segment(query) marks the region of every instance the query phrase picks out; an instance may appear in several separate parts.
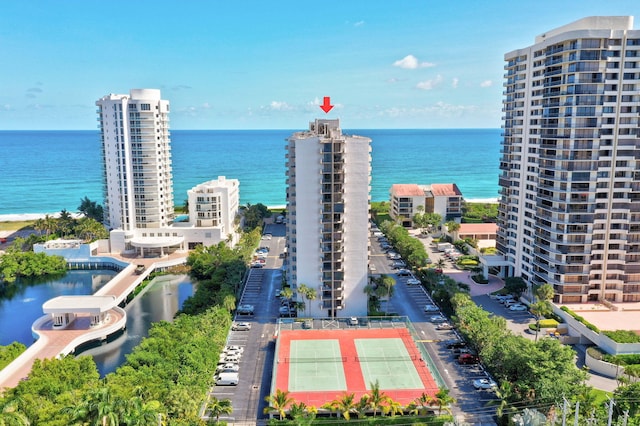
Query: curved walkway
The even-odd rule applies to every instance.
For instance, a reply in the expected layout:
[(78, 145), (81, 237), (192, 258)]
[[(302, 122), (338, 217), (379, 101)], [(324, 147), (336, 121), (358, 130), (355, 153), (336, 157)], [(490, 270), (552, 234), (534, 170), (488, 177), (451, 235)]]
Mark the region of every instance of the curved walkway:
[[(102, 339), (124, 328), (126, 324), (126, 314), (123, 309), (116, 307), (109, 311), (108, 320), (99, 326), (90, 327), (91, 318), (87, 315), (79, 315), (66, 329), (54, 329), (49, 316), (44, 316), (34, 322), (31, 330), (40, 337), (30, 347), (10, 364), (0, 371), (0, 393), (6, 388), (13, 388), (23, 379), (27, 377), (36, 359), (48, 359), (66, 355), (73, 352), (80, 344), (95, 340)], [(131, 263), (111, 280), (98, 291), (94, 295), (112, 295), (116, 297), (116, 303), (120, 303), (156, 268), (166, 267), (184, 263), (188, 253), (183, 251), (161, 258), (131, 258), (113, 254), (104, 256)], [(135, 274), (136, 265), (145, 265), (146, 269), (142, 274)]]

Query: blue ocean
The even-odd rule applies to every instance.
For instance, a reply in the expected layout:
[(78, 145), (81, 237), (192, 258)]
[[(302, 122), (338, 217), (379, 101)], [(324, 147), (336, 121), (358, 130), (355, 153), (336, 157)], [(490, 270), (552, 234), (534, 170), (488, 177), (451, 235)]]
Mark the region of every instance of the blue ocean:
[[(467, 200), (497, 199), (498, 195), (499, 156), (501, 129), (355, 129), (342, 132), (372, 138), (372, 169), (371, 200), (376, 201), (388, 200), (390, 186), (395, 183), (456, 183)], [(86, 196), (102, 204), (102, 192), (99, 131), (0, 131), (0, 216), (30, 213), (55, 213), (63, 210), (76, 211), (81, 199)], [(186, 191), (199, 183), (222, 176), (240, 180), (241, 203), (261, 203), (271, 206), (285, 205), (285, 140), (296, 130), (229, 130), (201, 131), (175, 130), (171, 132), (175, 204), (181, 205), (186, 198)]]

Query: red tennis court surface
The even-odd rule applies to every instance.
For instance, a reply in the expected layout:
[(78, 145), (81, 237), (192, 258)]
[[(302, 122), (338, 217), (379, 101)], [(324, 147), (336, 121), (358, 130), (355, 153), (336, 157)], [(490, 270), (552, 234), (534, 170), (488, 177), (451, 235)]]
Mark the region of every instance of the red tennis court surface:
[(277, 347), (278, 351), (275, 358), (275, 389), (271, 389), (272, 394), (278, 389), (284, 391), (289, 391), (289, 395), (297, 402), (303, 402), (308, 405), (318, 407), (343, 395), (345, 391), (341, 390), (329, 391), (311, 391), (299, 392), (291, 391), (289, 387), (290, 368), (291, 364), (285, 361), (290, 357), (291, 342), (301, 340), (320, 340), (329, 339), (338, 340), (342, 357), (342, 366), (344, 370), (347, 388), (347, 393), (354, 393), (357, 401), (363, 395), (369, 392), (368, 385), (365, 381), (355, 344), (355, 339), (401, 339), (409, 354), (422, 383), (422, 387), (414, 389), (384, 389), (381, 385), (381, 390), (395, 401), (403, 405), (407, 405), (423, 393), (433, 396), (438, 390), (437, 384), (424, 361), (419, 350), (411, 336), (409, 330), (403, 327), (390, 329), (372, 329), (294, 330), (280, 330)]

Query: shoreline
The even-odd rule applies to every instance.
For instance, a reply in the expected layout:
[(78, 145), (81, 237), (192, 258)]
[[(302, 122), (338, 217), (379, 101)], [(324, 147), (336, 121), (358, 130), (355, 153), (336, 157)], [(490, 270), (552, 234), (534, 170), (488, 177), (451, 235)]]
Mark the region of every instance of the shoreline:
[[(60, 216), (60, 211), (55, 213), (27, 213), (5, 214), (0, 214), (0, 222), (10, 222), (31, 221), (44, 218), (48, 215), (51, 217), (56, 218)], [(477, 199), (465, 199), (464, 201), (469, 203), (484, 204), (498, 204), (498, 198), (479, 198)], [(282, 209), (286, 208), (286, 205), (277, 205), (273, 206), (266, 206), (270, 209)], [(72, 216), (77, 217), (81, 215), (76, 212), (70, 212)]]

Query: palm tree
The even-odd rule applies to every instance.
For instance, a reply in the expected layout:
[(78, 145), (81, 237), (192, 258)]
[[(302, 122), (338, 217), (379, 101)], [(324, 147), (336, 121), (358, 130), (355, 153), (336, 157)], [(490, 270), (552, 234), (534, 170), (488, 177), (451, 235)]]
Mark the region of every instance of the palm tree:
[(536, 319), (536, 334), (535, 341), (537, 341), (539, 331), (540, 327), (540, 320), (547, 315), (551, 313), (552, 309), (549, 301), (553, 298), (554, 294), (554, 290), (552, 285), (548, 284), (543, 284), (535, 289), (535, 295), (538, 300), (530, 305), (530, 312), (535, 315)]
[[(497, 399), (492, 399), (485, 405), (490, 406), (497, 406), (496, 411), (496, 415), (500, 423), (501, 421), (506, 409), (509, 407), (509, 401), (513, 395), (513, 391), (511, 383), (505, 380), (501, 384), (499, 388), (495, 390), (495, 394)], [(510, 407), (510, 411), (516, 411), (515, 407)]]
[(328, 408), (336, 411), (343, 416), (345, 420), (350, 421), (350, 415), (356, 411), (355, 409), (357, 405), (355, 401), (355, 393), (347, 393), (345, 392), (342, 396), (331, 401), (325, 405)]
[(19, 399), (0, 399), (0, 425), (14, 426), (29, 426), (30, 422), (27, 416), (23, 413), (19, 411)]
[(368, 400), (369, 406), (373, 411), (373, 416), (375, 419), (378, 409), (381, 410), (393, 400), (389, 397), (380, 390), (380, 386), (378, 380), (374, 383), (370, 383), (371, 390), (368, 396), (369, 396)]
[(360, 399), (355, 405), (354, 410), (357, 414), (358, 419), (360, 419), (364, 418), (369, 407), (369, 395), (365, 394), (363, 395), (362, 395)]
[(415, 406), (414, 412), (417, 414), (422, 415), (426, 414), (428, 407), (434, 404), (434, 398), (427, 394), (428, 393), (423, 392), (420, 396), (413, 401), (413, 403)]
[(452, 413), (450, 408), (449, 405), (455, 403), (456, 399), (449, 395), (449, 389), (441, 388), (435, 395), (435, 403), (438, 407), (438, 415), (440, 415), (443, 407), (448, 413)]
[[(309, 306), (311, 302), (317, 298), (317, 291), (313, 288), (311, 288), (304, 284), (300, 284), (298, 287), (298, 292), (302, 295), (305, 300), (309, 301)], [(305, 316), (306, 314), (306, 307), (305, 305)]]
[(303, 402), (298, 403), (291, 403), (289, 411), (289, 415), (294, 421), (296, 425), (310, 425), (316, 417), (317, 412), (317, 408), (313, 406), (308, 406)]
[(289, 392), (276, 389), (276, 392), (272, 395), (265, 397), (265, 401), (269, 404), (264, 410), (264, 414), (268, 414), (274, 411), (277, 411), (279, 415), (281, 420), (285, 418), (286, 414), (287, 407), (296, 402), (295, 400), (289, 396)]
[(393, 294), (394, 287), (396, 283), (395, 279), (390, 276), (386, 275), (383, 275), (381, 281), (382, 286), (386, 291), (387, 299), (386, 308), (387, 314), (388, 312), (389, 304), (391, 298)]
[(220, 400), (213, 396), (211, 396), (207, 404), (206, 410), (210, 411), (210, 415), (215, 417), (217, 424), (219, 420), (220, 415), (225, 414), (232, 414), (233, 410), (230, 399), (224, 399)]

